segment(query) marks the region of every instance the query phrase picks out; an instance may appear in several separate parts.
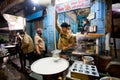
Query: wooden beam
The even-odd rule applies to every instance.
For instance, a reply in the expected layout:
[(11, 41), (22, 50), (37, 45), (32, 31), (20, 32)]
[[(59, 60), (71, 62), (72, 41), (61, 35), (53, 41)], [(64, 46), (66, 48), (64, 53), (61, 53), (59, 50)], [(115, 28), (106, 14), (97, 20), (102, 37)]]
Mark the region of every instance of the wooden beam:
[(23, 2), (25, 1), (23, 0), (6, 0), (2, 2), (0, 8), (1, 14), (2, 14), (6, 11), (14, 6)]

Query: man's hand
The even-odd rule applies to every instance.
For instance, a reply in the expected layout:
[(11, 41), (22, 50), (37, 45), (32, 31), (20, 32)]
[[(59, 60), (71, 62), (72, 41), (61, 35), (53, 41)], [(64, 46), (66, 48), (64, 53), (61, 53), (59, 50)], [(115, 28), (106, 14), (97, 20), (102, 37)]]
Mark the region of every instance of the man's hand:
[(40, 53), (36, 53), (39, 55), (41, 55), (41, 52), (38, 52)]
[(55, 11), (55, 17), (57, 21), (58, 16), (57, 11)]
[(63, 47), (63, 50), (67, 50), (69, 48), (67, 47)]
[(57, 22), (58, 15), (56, 10), (55, 12), (55, 27), (60, 34), (61, 32), (61, 27), (59, 25), (58, 20)]

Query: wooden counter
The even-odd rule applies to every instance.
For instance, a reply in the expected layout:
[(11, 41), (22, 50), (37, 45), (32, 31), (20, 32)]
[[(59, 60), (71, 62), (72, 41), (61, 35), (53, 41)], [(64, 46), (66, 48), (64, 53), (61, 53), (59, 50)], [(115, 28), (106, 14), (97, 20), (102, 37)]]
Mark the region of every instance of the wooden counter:
[(100, 37), (105, 36), (105, 34), (95, 33), (89, 33), (85, 34), (77, 33), (72, 35), (76, 36), (87, 37)]
[(85, 36), (88, 36), (93, 37), (91, 36), (96, 37), (100, 37), (105, 35), (105, 34), (93, 33), (89, 33)]

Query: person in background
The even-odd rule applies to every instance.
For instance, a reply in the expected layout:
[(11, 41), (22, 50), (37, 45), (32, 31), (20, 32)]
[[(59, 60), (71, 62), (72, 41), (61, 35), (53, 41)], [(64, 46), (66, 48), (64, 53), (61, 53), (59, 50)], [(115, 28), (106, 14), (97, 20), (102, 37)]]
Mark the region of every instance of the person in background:
[(16, 51), (19, 55), (20, 62), (21, 66), (21, 71), (23, 68), (23, 56), (24, 56), (22, 51), (21, 48), (22, 43), (21, 42), (22, 38), (19, 33), (19, 31), (16, 35), (15, 41), (16, 47)]
[(55, 22), (56, 20), (55, 24), (57, 24), (55, 26), (59, 34), (58, 47), (58, 49), (62, 50), (61, 54), (60, 55), (61, 57), (66, 58), (67, 58), (67, 55), (70, 55), (68, 52), (69, 49), (74, 46), (75, 42), (74, 38), (68, 31), (68, 29), (69, 25), (65, 22), (64, 21), (61, 25), (61, 28), (59, 25), (57, 21), (57, 11), (55, 15), (56, 19)]
[(73, 33), (71, 29), (71, 26), (69, 24), (67, 29), (69, 30), (67, 30), (70, 34), (74, 34)]
[(22, 31), (21, 30), (20, 35), (22, 37), (21, 44), (22, 42), (21, 48), (23, 52), (24, 56), (23, 55), (24, 59), (24, 66), (22, 67), (26, 68), (26, 58), (27, 58), (29, 62), (29, 66), (28, 67), (32, 64), (33, 60), (34, 48), (33, 40), (32, 39), (26, 32)]
[(89, 23), (88, 19), (84, 19), (82, 20), (83, 24), (83, 28), (82, 33), (86, 33), (89, 32), (90, 21)]
[(37, 30), (35, 31), (37, 31), (34, 37), (35, 48), (37, 55), (38, 58), (37, 59), (45, 57), (45, 43), (42, 37), (42, 29), (41, 28), (37, 28)]

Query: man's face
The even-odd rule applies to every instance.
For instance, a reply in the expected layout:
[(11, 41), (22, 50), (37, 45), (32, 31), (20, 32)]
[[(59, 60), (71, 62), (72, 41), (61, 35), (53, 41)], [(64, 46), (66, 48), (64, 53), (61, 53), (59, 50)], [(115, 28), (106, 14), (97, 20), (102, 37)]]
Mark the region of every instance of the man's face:
[(38, 34), (42, 34), (42, 30), (41, 32), (39, 29)]
[(67, 27), (62, 27), (62, 31), (64, 32), (67, 32)]
[(87, 23), (84, 19), (83, 22), (83, 24), (86, 24)]
[(24, 34), (19, 35), (23, 38), (24, 36)]
[(71, 28), (69, 26), (67, 29), (67, 32), (71, 33)]
[(38, 29), (37, 32), (39, 35), (42, 35), (42, 30), (40, 29)]
[(19, 37), (20, 35), (21, 34), (17, 33), (16, 36)]

